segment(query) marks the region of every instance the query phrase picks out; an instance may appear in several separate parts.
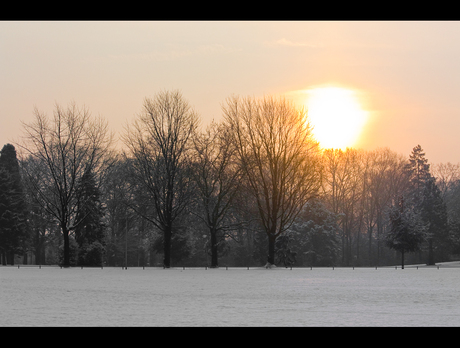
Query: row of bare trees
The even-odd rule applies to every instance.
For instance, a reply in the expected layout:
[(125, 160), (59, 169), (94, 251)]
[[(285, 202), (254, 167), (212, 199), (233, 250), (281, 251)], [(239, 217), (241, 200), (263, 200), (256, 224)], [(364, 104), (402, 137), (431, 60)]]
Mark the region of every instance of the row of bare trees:
[(345, 265), (355, 264), (360, 265), (365, 259), (367, 264), (378, 264), (381, 260), (381, 254), (383, 245), (382, 238), (388, 226), (387, 211), (396, 198), (406, 190), (407, 180), (405, 173), (406, 159), (386, 148), (373, 151), (365, 151), (353, 149), (341, 150), (325, 150), (323, 155), (324, 167), (323, 189), (325, 202), (332, 211), (339, 216), (341, 247), (341, 263)]
[[(72, 264), (72, 236), (85, 240), (81, 235), (94, 233), (94, 225), (100, 224), (105, 229), (104, 254), (99, 257), (104, 264), (128, 263), (128, 252), (136, 244), (138, 264), (156, 263), (152, 255), (161, 254), (163, 267), (168, 267), (182, 259), (193, 259), (203, 251), (213, 268), (218, 266), (219, 255), (228, 255), (238, 265), (238, 259), (252, 258), (264, 262), (267, 268), (280, 262), (320, 264), (365, 265), (394, 262), (394, 253), (382, 243), (390, 225), (388, 209), (409, 187), (407, 159), (388, 149), (379, 149), (374, 151), (321, 149), (314, 139), (306, 111), (298, 109), (285, 99), (272, 97), (256, 98), (229, 97), (222, 106), (223, 120), (219, 123), (213, 122), (204, 130), (199, 129), (199, 116), (179, 91), (164, 91), (144, 100), (143, 108), (133, 123), (127, 126), (122, 138), (126, 151), (114, 151), (113, 138), (105, 121), (91, 116), (88, 110), (72, 104), (66, 109), (57, 105), (52, 119), (35, 109), (35, 122), (24, 125), (26, 138), (23, 144), (21, 165), (28, 199), (33, 215), (29, 220), (37, 235), (35, 249), (41, 249), (39, 239), (59, 229), (62, 237), (62, 264), (67, 267)], [(459, 186), (459, 171), (451, 165), (437, 167), (438, 182), (452, 217), (460, 215), (455, 192)], [(81, 209), (89, 205), (103, 209), (103, 217), (90, 219), (96, 209)], [(85, 181), (87, 190), (80, 189)]]

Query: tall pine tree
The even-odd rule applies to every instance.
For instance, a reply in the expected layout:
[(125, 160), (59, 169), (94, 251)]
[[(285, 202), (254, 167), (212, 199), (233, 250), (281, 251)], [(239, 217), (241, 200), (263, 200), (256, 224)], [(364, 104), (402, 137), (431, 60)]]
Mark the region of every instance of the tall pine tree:
[(425, 184), (431, 177), (430, 170), (430, 166), (420, 145), (415, 146), (412, 151), (409, 157), (409, 161), (406, 167), (406, 170), (409, 176), (409, 197), (414, 205), (420, 205), (422, 200)]
[(26, 241), (26, 203), (19, 168), (15, 147), (10, 144), (5, 144), (0, 153), (0, 248), (2, 255), (2, 264), (14, 264), (14, 255), (22, 251)]
[(427, 265), (435, 265), (435, 258), (441, 258), (446, 256), (449, 235), (447, 219), (447, 208), (440, 191), (436, 184), (436, 179), (430, 174), (430, 166), (420, 145), (417, 145), (413, 150), (409, 158), (409, 162), (406, 168), (409, 176), (409, 192), (408, 197), (410, 201), (411, 208), (419, 214), (425, 230), (424, 238), (425, 246), (422, 248), (428, 250)]
[(79, 247), (78, 258), (79, 265), (94, 266), (98, 266), (102, 265), (103, 254), (105, 247), (105, 242), (104, 225), (103, 221), (104, 213), (100, 198), (101, 194), (93, 174), (90, 169), (86, 170), (78, 184), (77, 194), (78, 198), (77, 213), (77, 221), (80, 221), (75, 230), (75, 239)]
[(426, 181), (423, 193), (421, 207), (421, 214), (426, 230), (426, 239), (428, 246), (428, 258), (427, 265), (435, 265), (435, 258), (439, 259), (446, 256), (447, 247), (449, 238), (448, 225), (447, 208), (440, 191), (435, 182), (435, 178), (432, 177)]

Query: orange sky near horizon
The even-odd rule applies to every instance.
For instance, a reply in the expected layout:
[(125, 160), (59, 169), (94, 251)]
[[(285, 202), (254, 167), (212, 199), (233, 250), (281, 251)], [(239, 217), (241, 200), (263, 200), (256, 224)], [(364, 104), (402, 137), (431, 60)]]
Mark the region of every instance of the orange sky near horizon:
[(222, 118), (221, 105), (231, 95), (251, 96), (282, 95), (298, 100), (303, 92), (319, 86), (333, 86), (352, 91), (368, 116), (357, 141), (353, 146), (369, 150), (385, 146), (408, 157), (415, 145), (421, 144), (430, 163), (460, 163), (460, 100), (457, 96), (460, 86), (460, 22), (436, 21), (370, 21), (286, 21), (216, 21), (116, 22), (104, 21), (46, 22), (0, 21), (0, 118), (0, 146), (18, 141), (22, 133), (21, 121), (31, 122), (34, 107), (52, 116), (55, 103), (66, 105), (73, 101), (78, 105), (86, 105), (92, 114), (106, 117), (113, 132), (122, 132), (127, 122), (131, 122), (142, 107), (143, 99), (165, 89), (179, 89), (200, 115), (203, 124)]

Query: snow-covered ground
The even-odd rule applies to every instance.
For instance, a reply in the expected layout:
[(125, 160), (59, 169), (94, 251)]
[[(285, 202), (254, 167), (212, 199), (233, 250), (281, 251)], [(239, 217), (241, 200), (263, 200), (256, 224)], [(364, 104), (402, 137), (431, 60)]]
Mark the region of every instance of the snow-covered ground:
[(58, 267), (25, 267), (5, 266), (0, 268), (0, 326), (460, 326), (460, 267), (409, 267), (403, 270), (399, 268), (301, 268), (285, 269), (243, 268), (195, 269), (129, 268), (125, 270), (118, 268), (78, 268), (62, 269)]

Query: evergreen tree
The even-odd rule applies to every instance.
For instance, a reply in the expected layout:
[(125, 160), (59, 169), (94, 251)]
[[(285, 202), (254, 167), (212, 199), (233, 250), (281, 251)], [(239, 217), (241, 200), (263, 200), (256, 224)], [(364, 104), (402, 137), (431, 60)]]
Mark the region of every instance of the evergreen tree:
[(409, 176), (409, 189), (410, 193), (409, 196), (413, 201), (414, 205), (419, 205), (421, 203), (425, 184), (431, 177), (430, 170), (430, 166), (420, 145), (415, 146), (412, 151), (409, 157), (409, 162), (406, 167), (406, 171), (408, 172)]
[(426, 232), (425, 237), (426, 246), (428, 250), (428, 257), (427, 264), (434, 265), (435, 261), (435, 257), (442, 257), (443, 251), (447, 251), (446, 245), (449, 237), (447, 212), (447, 208), (440, 191), (436, 184), (435, 178), (430, 174), (430, 166), (420, 145), (417, 145), (413, 150), (409, 158), (409, 162), (406, 168), (409, 175), (409, 191), (410, 203), (413, 209), (419, 213)]
[(23, 251), (24, 244), (26, 241), (26, 219), (25, 200), (16, 152), (14, 146), (10, 144), (6, 144), (2, 149), (0, 153), (0, 249), (2, 252), (2, 263), (14, 264), (14, 254)]
[(77, 220), (80, 221), (75, 230), (75, 239), (79, 248), (78, 264), (82, 265), (97, 266), (101, 265), (105, 243), (104, 238), (104, 226), (103, 221), (104, 213), (100, 198), (101, 194), (95, 180), (94, 175), (88, 168), (79, 181), (77, 191), (78, 200), (77, 211)]
[(440, 191), (435, 182), (435, 178), (431, 177), (425, 184), (421, 206), (421, 216), (426, 228), (426, 239), (428, 243), (428, 265), (435, 265), (435, 256), (442, 257), (442, 251), (446, 251), (449, 236), (448, 229), (448, 225), (447, 208)]
[[(7, 260), (11, 254), (11, 249), (18, 244), (15, 236), (14, 229), (15, 221), (14, 216), (11, 210), (12, 203), (11, 202), (12, 197), (11, 180), (10, 176), (4, 168), (0, 167), (0, 248), (3, 266), (7, 264)], [(12, 263), (8, 259), (8, 263)]]
[(306, 266), (334, 266), (336, 263), (336, 258), (340, 251), (339, 242), (337, 232), (339, 228), (338, 222), (339, 218), (339, 214), (335, 214), (327, 209), (323, 202), (318, 199), (314, 199), (305, 205), (290, 230), (292, 242), (292, 250), (297, 253), (300, 264), (303, 260)]
[(396, 205), (392, 206), (389, 211), (390, 229), (385, 237), (385, 242), (388, 247), (401, 253), (401, 264), (404, 269), (404, 257), (406, 252), (414, 252), (420, 249), (420, 246), (423, 241), (424, 229), (421, 221), (420, 214), (415, 213), (410, 206), (406, 206), (404, 198), (400, 197)]

